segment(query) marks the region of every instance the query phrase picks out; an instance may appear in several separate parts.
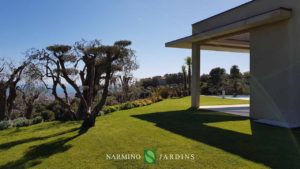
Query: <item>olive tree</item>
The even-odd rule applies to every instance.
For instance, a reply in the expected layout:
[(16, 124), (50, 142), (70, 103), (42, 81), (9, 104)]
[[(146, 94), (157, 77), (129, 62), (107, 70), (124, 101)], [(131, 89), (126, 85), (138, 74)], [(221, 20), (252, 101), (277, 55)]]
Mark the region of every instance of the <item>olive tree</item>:
[[(52, 90), (52, 93), (57, 100), (66, 108), (67, 108), (74, 119), (83, 119), (82, 128), (88, 128), (94, 126), (96, 116), (104, 106), (109, 92), (109, 85), (114, 73), (118, 72), (123, 70), (127, 59), (131, 59), (135, 58), (133, 50), (128, 47), (131, 45), (131, 41), (118, 41), (111, 45), (102, 45), (98, 39), (90, 42), (83, 41), (75, 43), (75, 46), (63, 45), (55, 45), (49, 46), (45, 49), (37, 51), (33, 56), (43, 68), (42, 78), (44, 83), (47, 88)], [(71, 87), (75, 90), (75, 95), (80, 101), (79, 105), (77, 110), (73, 110), (71, 104), (71, 99), (68, 93), (67, 85)], [(60, 96), (57, 92), (58, 87), (63, 89), (64, 96)]]
[(34, 107), (35, 102), (39, 99), (40, 95), (41, 95), (47, 92), (44, 86), (41, 84), (39, 71), (36, 69), (35, 65), (31, 64), (26, 68), (27, 70), (24, 74), (23, 81), (22, 79), (23, 84), (17, 87), (17, 91), (18, 90), (24, 106), (25, 106), (24, 110), (24, 116), (28, 119), (32, 118), (32, 114)]
[(30, 60), (27, 60), (23, 62), (18, 66), (10, 62), (7, 62), (2, 59), (0, 64), (0, 120), (10, 119), (10, 115), (12, 110), (14, 106), (14, 102), (17, 96), (17, 86), (20, 81), (21, 81), (22, 77), (21, 77), (24, 70), (29, 63), (30, 65)]

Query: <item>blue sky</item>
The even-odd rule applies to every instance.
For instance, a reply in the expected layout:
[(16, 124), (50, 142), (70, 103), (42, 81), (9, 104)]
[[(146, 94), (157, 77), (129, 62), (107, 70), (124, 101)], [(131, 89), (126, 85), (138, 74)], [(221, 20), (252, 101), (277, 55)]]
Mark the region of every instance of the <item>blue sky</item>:
[[(191, 34), (191, 24), (246, 2), (249, 0), (170, 0), (152, 0), (150, 1), (142, 0), (40, 0), (0, 0), (0, 57), (8, 58), (14, 60), (20, 60), (27, 49), (33, 48), (42, 48), (52, 44), (71, 44), (83, 38), (87, 40), (100, 39), (103, 44), (112, 44), (115, 40), (126, 39), (133, 41), (132, 47), (136, 52), (137, 57), (140, 68), (134, 75), (139, 78), (179, 72), (184, 62), (185, 57), (191, 55), (190, 50), (182, 49), (165, 48), (163, 43)], [(218, 66), (223, 67), (228, 71), (233, 64), (239, 65), (241, 71), (249, 71), (249, 54), (244, 54), (208, 51), (202, 51), (201, 73), (208, 73), (210, 69)]]

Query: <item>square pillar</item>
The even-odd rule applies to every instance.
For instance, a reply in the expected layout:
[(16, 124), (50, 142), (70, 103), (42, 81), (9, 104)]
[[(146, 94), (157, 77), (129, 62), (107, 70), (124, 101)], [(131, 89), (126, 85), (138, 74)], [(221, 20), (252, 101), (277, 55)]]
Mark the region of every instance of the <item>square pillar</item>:
[(191, 99), (192, 105), (191, 103), (192, 108), (199, 108), (200, 104), (199, 102), (200, 100), (200, 45), (196, 43), (193, 43), (192, 46), (192, 71), (191, 88)]

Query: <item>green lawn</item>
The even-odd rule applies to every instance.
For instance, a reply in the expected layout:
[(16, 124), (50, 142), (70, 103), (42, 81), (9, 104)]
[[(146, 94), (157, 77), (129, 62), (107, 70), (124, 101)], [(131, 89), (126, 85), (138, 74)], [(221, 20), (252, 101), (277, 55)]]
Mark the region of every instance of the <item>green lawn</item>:
[[(69, 122), (65, 123), (55, 122), (44, 123), (29, 127), (0, 131), (0, 169), (13, 168), (51, 168), (55, 169), (70, 168), (74, 169), (81, 168), (99, 168), (103, 169), (124, 168), (235, 168), (300, 168), (300, 154), (299, 149), (300, 131), (273, 127), (252, 123), (248, 118), (208, 111), (196, 111), (188, 109), (190, 102), (190, 97), (179, 99), (168, 99), (152, 105), (124, 111), (120, 111), (98, 118), (96, 126), (83, 134), (78, 134), (79, 122)], [(147, 148), (156, 150), (157, 155), (162, 153), (195, 154), (195, 160), (174, 160), (164, 161), (158, 160), (155, 165), (144, 164), (143, 160), (120, 161), (106, 160), (106, 153), (142, 153)], [(207, 97), (202, 97), (202, 105), (217, 104), (247, 103), (247, 101), (229, 100)]]
[[(241, 104), (249, 104), (249, 101), (247, 100), (228, 99), (220, 99), (219, 97), (215, 97), (201, 96), (200, 100), (200, 104), (203, 105), (224, 105)], [(187, 97), (182, 100), (183, 101), (184, 101), (187, 106), (189, 105), (191, 97)]]

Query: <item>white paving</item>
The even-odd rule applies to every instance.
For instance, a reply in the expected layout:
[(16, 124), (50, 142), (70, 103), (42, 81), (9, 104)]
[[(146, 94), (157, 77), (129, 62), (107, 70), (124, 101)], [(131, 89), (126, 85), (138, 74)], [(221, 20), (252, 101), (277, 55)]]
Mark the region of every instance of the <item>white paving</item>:
[(241, 104), (237, 105), (222, 105), (206, 106), (200, 106), (200, 109), (204, 109), (214, 111), (222, 112), (226, 113), (231, 114), (242, 116), (249, 117), (249, 111), (250, 113), (249, 109), (250, 111), (249, 106), (249, 104)]
[[(225, 99), (229, 99), (244, 100), (250, 100), (250, 96), (248, 95), (239, 95), (235, 97), (234, 97), (231, 95), (225, 95)], [(222, 96), (218, 95), (202, 95), (208, 97), (213, 97), (222, 98)]]

